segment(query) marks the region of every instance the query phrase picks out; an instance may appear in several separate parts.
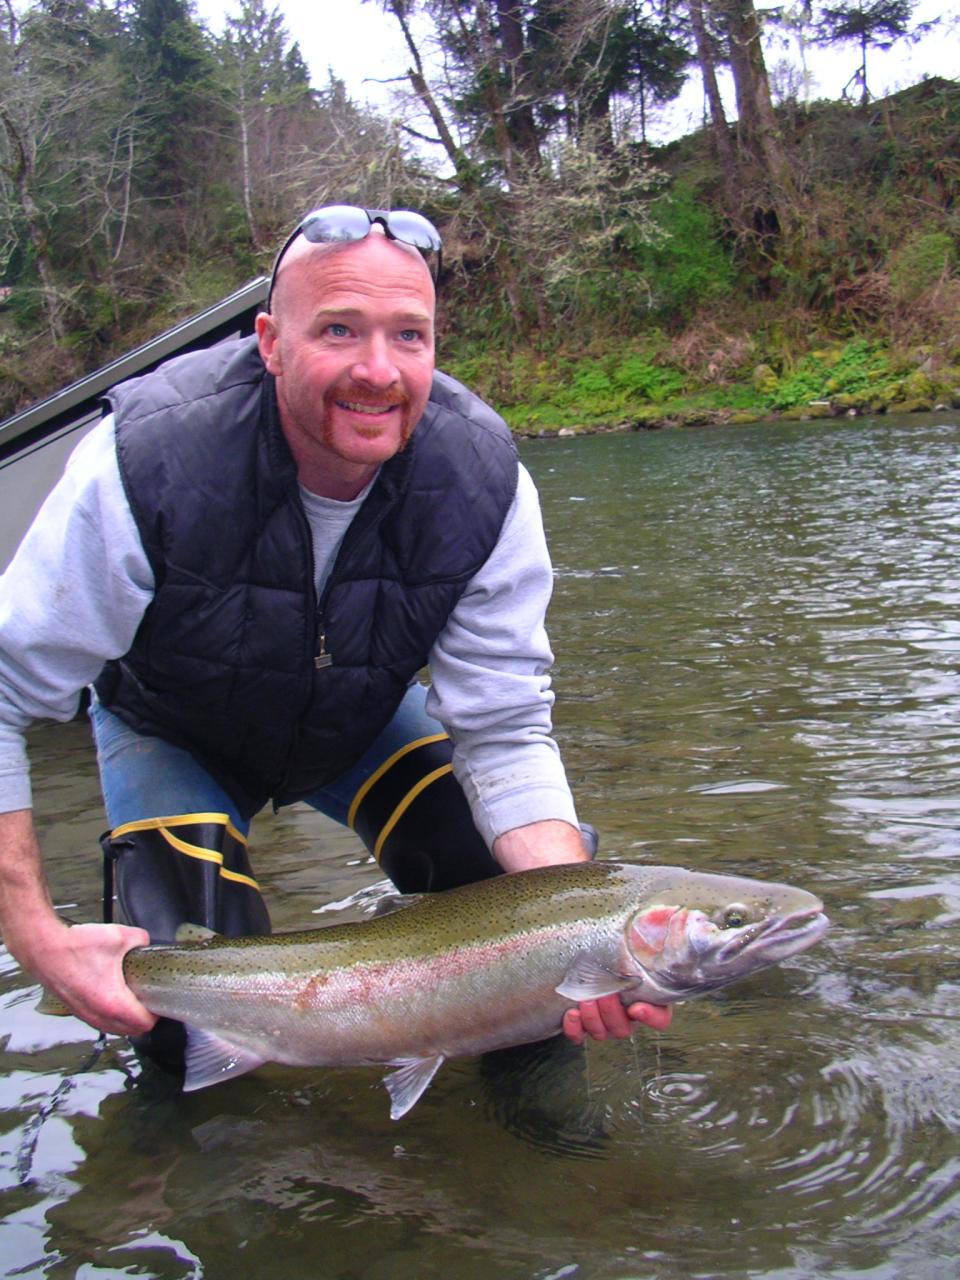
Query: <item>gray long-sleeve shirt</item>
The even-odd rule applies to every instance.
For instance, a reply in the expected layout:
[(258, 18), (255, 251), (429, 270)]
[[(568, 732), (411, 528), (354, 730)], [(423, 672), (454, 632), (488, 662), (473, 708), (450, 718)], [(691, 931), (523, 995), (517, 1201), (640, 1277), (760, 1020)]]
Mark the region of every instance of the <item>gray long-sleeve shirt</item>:
[[(106, 417), (80, 443), (0, 582), (0, 813), (30, 807), (31, 797), (24, 730), (36, 719), (69, 720), (76, 712), (81, 690), (97, 676), (105, 661), (127, 653), (153, 594), (153, 575), (124, 492), (117, 463), (112, 415)], [(440, 720), (454, 741), (454, 771), (468, 798), (477, 826), (489, 844), (506, 830), (551, 817), (576, 823), (574, 805), (551, 731), (552, 693), (548, 672), (552, 660), (543, 620), (553, 580), (536, 492), (529, 475), (521, 465), (517, 493), (492, 554), (469, 584), (430, 654), (431, 685), (427, 709)], [(318, 583), (324, 579), (340, 541), (363, 496), (351, 504), (304, 496), (313, 534)]]

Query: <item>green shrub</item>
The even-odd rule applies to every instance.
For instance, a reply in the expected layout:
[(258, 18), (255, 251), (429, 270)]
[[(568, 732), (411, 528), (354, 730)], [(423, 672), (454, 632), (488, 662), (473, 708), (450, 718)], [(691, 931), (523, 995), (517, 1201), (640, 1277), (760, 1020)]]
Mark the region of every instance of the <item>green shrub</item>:
[(658, 401), (681, 393), (684, 385), (684, 378), (677, 370), (655, 365), (640, 355), (629, 355), (617, 365), (612, 374), (613, 385), (629, 400)]
[(665, 234), (659, 243), (639, 245), (635, 251), (638, 263), (646, 278), (651, 305), (654, 309), (679, 318), (688, 317), (699, 304), (727, 295), (734, 289), (735, 275), (730, 259), (721, 242), (719, 223), (714, 210), (688, 187), (679, 184), (655, 202), (655, 220)]
[(771, 409), (784, 410), (804, 406), (812, 401), (843, 395), (855, 395), (869, 390), (890, 377), (889, 360), (877, 346), (863, 339), (855, 339), (838, 350), (812, 352), (803, 358), (790, 373), (781, 376), (775, 388), (765, 399)]
[(891, 288), (894, 297), (901, 302), (912, 302), (935, 286), (945, 274), (949, 275), (955, 270), (957, 261), (956, 249), (952, 237), (942, 231), (919, 231), (907, 238), (891, 256), (888, 265)]

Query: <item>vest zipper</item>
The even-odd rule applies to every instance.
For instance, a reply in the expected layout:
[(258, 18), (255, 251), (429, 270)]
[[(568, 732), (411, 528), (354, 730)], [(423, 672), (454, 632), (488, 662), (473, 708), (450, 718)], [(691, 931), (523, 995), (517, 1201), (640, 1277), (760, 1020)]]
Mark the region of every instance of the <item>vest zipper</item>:
[[(319, 602), (316, 601), (315, 591), (311, 589), (315, 575), (312, 539), (309, 523), (298, 496), (296, 503), (307, 552), (308, 570), (308, 580), (311, 585), (310, 594), (314, 600), (314, 611), (313, 615), (314, 633), (317, 637), (313, 663), (315, 670), (332, 665), (332, 656), (325, 651), (325, 628)], [(280, 806), (277, 797), (285, 792), (292, 762), (295, 757), (302, 735), (302, 718), (292, 726), (290, 742), (283, 767), (271, 789), (273, 811), (277, 812)], [(311, 700), (312, 695), (308, 698), (307, 706)]]
[(321, 618), (319, 626), (318, 646), (314, 658), (314, 668), (318, 670), (331, 666), (334, 658), (326, 650), (326, 636), (323, 628), (324, 624)]
[[(367, 516), (367, 522), (358, 528), (359, 512), (354, 518), (346, 532), (320, 598), (315, 603), (314, 622), (317, 639), (313, 662), (313, 670), (323, 670), (333, 665), (334, 657), (326, 648), (326, 634), (325, 611), (329, 596), (349, 560), (354, 548), (362, 537), (370, 537), (394, 505), (392, 500), (388, 505), (381, 503), (372, 521)], [(276, 797), (286, 791), (291, 768), (303, 736), (303, 717), (294, 727), (285, 765), (273, 790), (274, 810), (278, 809)], [(315, 572), (310, 525), (300, 503), (300, 516), (308, 550), (311, 583)]]

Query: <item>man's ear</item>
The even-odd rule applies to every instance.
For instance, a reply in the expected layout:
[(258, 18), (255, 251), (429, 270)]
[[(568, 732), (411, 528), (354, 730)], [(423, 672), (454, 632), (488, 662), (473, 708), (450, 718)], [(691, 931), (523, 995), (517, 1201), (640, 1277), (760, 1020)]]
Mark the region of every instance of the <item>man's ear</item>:
[(282, 372), (276, 327), (273, 316), (268, 313), (259, 313), (256, 318), (256, 332), (260, 354), (267, 371), (276, 376)]

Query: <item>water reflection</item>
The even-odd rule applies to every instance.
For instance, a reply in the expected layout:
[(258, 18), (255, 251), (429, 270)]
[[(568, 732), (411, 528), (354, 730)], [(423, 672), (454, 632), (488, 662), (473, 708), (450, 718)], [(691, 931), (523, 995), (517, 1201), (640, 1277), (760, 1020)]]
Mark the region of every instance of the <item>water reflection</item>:
[[(584, 817), (602, 828), (604, 853), (791, 880), (823, 894), (836, 926), (816, 950), (679, 1011), (667, 1034), (577, 1052), (558, 1044), (447, 1065), (424, 1100), (401, 1124), (390, 1122), (378, 1070), (300, 1072), (274, 1067), (186, 1099), (159, 1095), (132, 1080), (129, 1054), (115, 1042), (91, 1064), (91, 1039), (79, 1024), (38, 1016), (34, 991), (7, 958), (0, 968), (3, 1016), (0, 1246), (9, 1274), (68, 1276), (417, 1278), (432, 1276), (684, 1280), (694, 1275), (795, 1280), (805, 1277), (941, 1280), (960, 1249), (957, 1195), (960, 1154), (960, 882), (955, 863), (960, 767), (960, 573), (960, 424), (929, 419), (747, 428), (543, 443), (525, 454), (543, 493), (558, 575), (550, 629), (558, 657), (558, 728)], [(252, 851), (280, 928), (326, 920), (325, 901), (362, 916), (382, 895), (377, 874), (348, 834), (296, 808), (257, 822)], [(103, 824), (85, 729), (80, 724), (35, 732), (37, 801), (45, 816), (56, 900), (81, 918), (97, 912), (96, 841)]]

